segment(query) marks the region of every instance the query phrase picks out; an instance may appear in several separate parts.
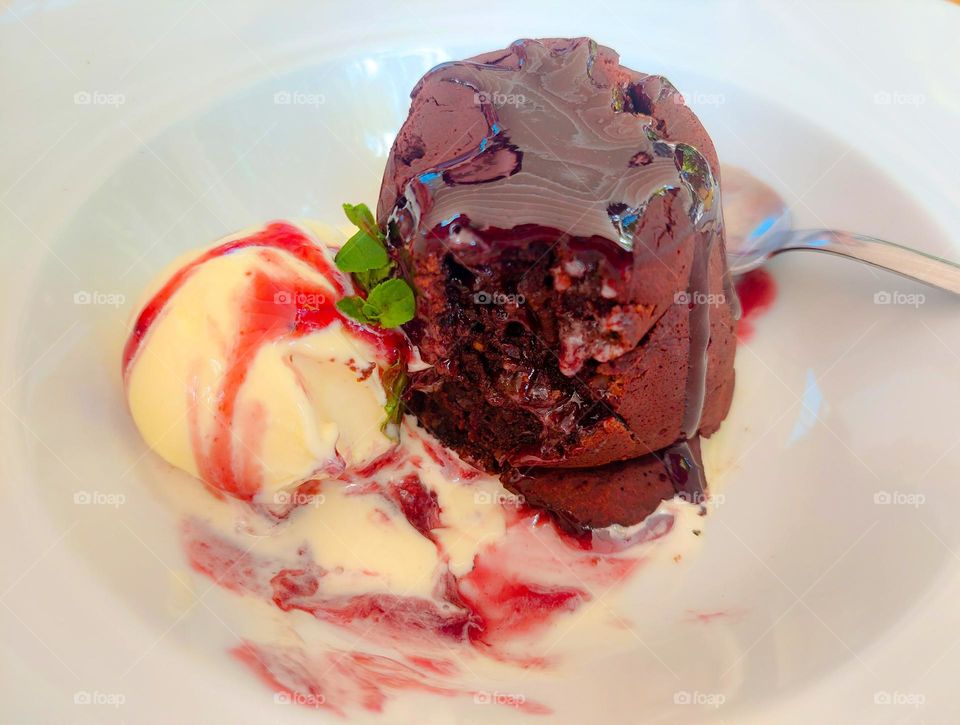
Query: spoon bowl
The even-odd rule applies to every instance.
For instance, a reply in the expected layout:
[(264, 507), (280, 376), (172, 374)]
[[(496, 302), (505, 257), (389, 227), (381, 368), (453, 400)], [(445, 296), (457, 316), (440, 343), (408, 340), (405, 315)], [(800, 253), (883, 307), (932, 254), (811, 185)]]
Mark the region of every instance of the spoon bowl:
[(784, 251), (807, 250), (824, 252), (860, 261), (934, 287), (960, 294), (960, 265), (926, 253), (873, 237), (838, 230), (824, 229), (793, 230), (792, 215), (784, 200), (768, 185), (738, 167), (724, 166), (722, 196), (728, 266), (734, 275), (740, 275), (762, 266), (769, 258)]

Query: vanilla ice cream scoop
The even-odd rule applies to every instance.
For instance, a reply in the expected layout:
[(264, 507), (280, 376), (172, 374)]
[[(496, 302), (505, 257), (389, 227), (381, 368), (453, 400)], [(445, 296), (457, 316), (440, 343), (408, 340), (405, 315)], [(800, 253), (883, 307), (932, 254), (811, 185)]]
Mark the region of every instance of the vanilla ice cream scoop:
[(228, 237), (210, 249), (178, 260), (159, 280), (140, 312), (124, 352), (123, 368), (129, 408), (144, 440), (164, 459), (216, 489), (241, 499), (270, 501), (269, 496), (311, 480), (324, 480), (370, 464), (395, 446), (396, 431), (385, 425), (387, 396), (380, 373), (392, 365), (406, 362), (406, 343), (398, 332), (363, 327), (341, 315), (334, 305), (340, 297), (353, 294), (352, 282), (333, 265), (332, 233), (320, 226), (275, 222), (254, 231)]

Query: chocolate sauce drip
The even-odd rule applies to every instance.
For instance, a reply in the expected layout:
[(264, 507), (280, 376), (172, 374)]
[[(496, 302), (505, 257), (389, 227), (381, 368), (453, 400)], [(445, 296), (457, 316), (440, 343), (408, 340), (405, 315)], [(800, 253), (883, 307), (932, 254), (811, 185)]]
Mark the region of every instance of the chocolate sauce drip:
[(704, 503), (707, 495), (707, 484), (703, 468), (699, 436), (689, 440), (683, 440), (668, 448), (659, 456), (673, 484), (675, 492), (686, 501), (693, 503)]

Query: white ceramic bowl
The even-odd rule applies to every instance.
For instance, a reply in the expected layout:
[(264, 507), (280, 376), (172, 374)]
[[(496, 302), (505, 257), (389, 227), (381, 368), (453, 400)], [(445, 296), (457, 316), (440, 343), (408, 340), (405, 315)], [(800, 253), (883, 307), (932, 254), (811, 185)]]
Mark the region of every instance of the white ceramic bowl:
[[(323, 713), (276, 705), (265, 688), (224, 653), (236, 640), (218, 610), (218, 593), (179, 584), (186, 574), (172, 519), (148, 488), (157, 466), (127, 418), (119, 384), (119, 350), (138, 291), (159, 268), (180, 253), (241, 227), (271, 218), (313, 216), (338, 220), (340, 202), (375, 198), (383, 162), (417, 77), (436, 62), (504, 45), (516, 37), (588, 34), (620, 51), (626, 65), (671, 77), (701, 116), (725, 161), (746, 167), (781, 191), (795, 209), (798, 224), (845, 227), (960, 258), (960, 163), (953, 137), (960, 114), (960, 9), (938, 0), (887, 3), (631, 2), (596, 3), (497, 2), (461, 9), (417, 3), (327, 7), (311, 3), (106, 3), (43, 6), (15, 1), (0, 21), (0, 82), (6, 109), (0, 158), (0, 334), (0, 464), (3, 468), (0, 713), (7, 722), (319, 722)], [(780, 290), (774, 307), (738, 352), (736, 407), (708, 450), (724, 502), (707, 522), (702, 554), (671, 571), (637, 576), (628, 594), (635, 644), (558, 678), (524, 684), (564, 722), (604, 719), (663, 722), (949, 721), (960, 705), (952, 675), (960, 663), (958, 480), (960, 469), (960, 317), (957, 300), (845, 261), (787, 254), (770, 265)], [(380, 722), (484, 722), (529, 716), (461, 701), (416, 696), (397, 699)]]

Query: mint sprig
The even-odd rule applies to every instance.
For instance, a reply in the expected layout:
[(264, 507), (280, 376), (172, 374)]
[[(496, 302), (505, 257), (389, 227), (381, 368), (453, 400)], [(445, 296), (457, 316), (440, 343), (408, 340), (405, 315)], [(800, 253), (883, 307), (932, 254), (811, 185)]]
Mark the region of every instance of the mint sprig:
[(386, 249), (377, 238), (371, 236), (362, 230), (354, 234), (338, 252), (335, 258), (335, 262), (340, 270), (351, 273), (355, 273), (386, 268), (388, 271), (391, 265)]
[(392, 278), (378, 284), (372, 289), (366, 299), (359, 296), (344, 297), (336, 302), (337, 309), (346, 315), (364, 324), (374, 324), (386, 328), (398, 327), (413, 318), (415, 309), (415, 299), (411, 288), (403, 279)]
[(387, 251), (385, 234), (376, 223), (374, 216), (365, 204), (343, 204), (344, 211), (348, 219), (359, 229), (336, 254), (335, 263), (340, 270), (351, 274), (357, 285), (366, 295), (345, 297), (337, 301), (336, 306), (344, 315), (364, 324), (381, 326), (385, 328), (398, 327), (412, 319), (415, 312), (415, 298), (412, 290), (404, 279), (390, 277), (394, 267)]
[(360, 287), (368, 292), (381, 282), (389, 277), (393, 267), (386, 249), (386, 237), (378, 226), (369, 208), (364, 204), (343, 204), (344, 211), (348, 219), (359, 229), (336, 254), (335, 263), (340, 270), (352, 274)]
[(383, 237), (382, 232), (377, 224), (373, 215), (368, 206), (362, 203), (354, 205), (345, 202), (342, 207), (349, 221), (372, 237), (379, 238)]
[(364, 306), (364, 313), (370, 315), (369, 307), (376, 311), (372, 316), (376, 317), (382, 326), (387, 328), (398, 327), (412, 319), (415, 312), (415, 298), (412, 290), (405, 280), (397, 278), (391, 278), (379, 284), (371, 290)]
[[(336, 254), (335, 261), (337, 268), (351, 275), (362, 294), (341, 298), (336, 303), (337, 309), (346, 316), (365, 325), (377, 325), (384, 328), (398, 327), (414, 318), (415, 310), (415, 298), (412, 288), (404, 279), (392, 276), (394, 265), (389, 256), (386, 245), (386, 236), (365, 204), (343, 204), (344, 214), (359, 229)], [(381, 380), (386, 396), (385, 410), (386, 416), (381, 428), (386, 434), (395, 435), (403, 414), (402, 395), (408, 380), (405, 361), (401, 360), (381, 371)]]
[(383, 370), (380, 378), (387, 397), (385, 407), (386, 417), (382, 425), (382, 430), (386, 431), (390, 425), (399, 425), (402, 419), (404, 410), (402, 395), (408, 381), (406, 366), (403, 362), (398, 362)]

